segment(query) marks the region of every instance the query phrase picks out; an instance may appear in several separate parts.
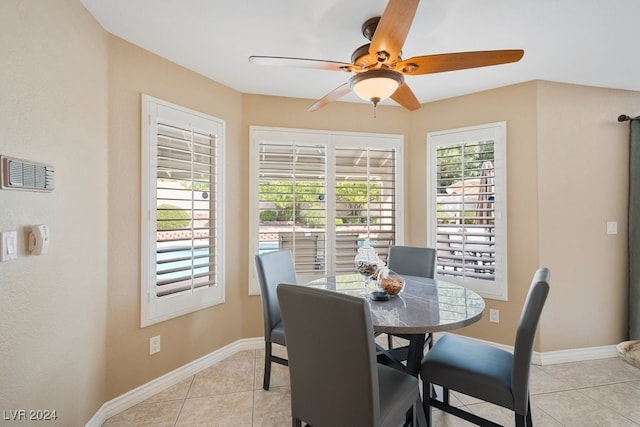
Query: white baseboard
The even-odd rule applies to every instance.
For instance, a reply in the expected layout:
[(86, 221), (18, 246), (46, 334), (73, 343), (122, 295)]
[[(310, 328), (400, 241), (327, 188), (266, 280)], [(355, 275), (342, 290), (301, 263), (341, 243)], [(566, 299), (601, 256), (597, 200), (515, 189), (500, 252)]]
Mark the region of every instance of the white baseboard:
[[(140, 403), (158, 393), (219, 362), (240, 351), (260, 349), (264, 347), (264, 337), (239, 340), (157, 378), (105, 403), (85, 426), (90, 427), (99, 427), (110, 417)], [(617, 357), (616, 345), (545, 352), (533, 352), (532, 363), (538, 365), (546, 365)], [(482, 341), (511, 352), (514, 347)], [(436, 341), (442, 334), (434, 334)]]
[[(591, 360), (611, 358), (617, 357), (617, 345), (604, 346), (564, 350), (545, 352), (538, 352), (534, 351), (532, 355), (532, 364), (537, 365), (548, 365)], [(513, 347), (505, 345), (477, 339), (469, 337), (465, 337), (471, 339), (489, 344), (506, 351), (513, 352)], [(443, 334), (437, 333), (433, 335), (436, 342)]]
[(539, 365), (547, 365), (571, 362), (611, 358), (617, 357), (617, 350), (616, 345), (604, 346), (554, 351), (540, 353), (534, 351), (532, 361), (533, 363)]
[(100, 427), (108, 418), (134, 406), (142, 402), (156, 394), (225, 359), (240, 351), (249, 350), (254, 350), (264, 348), (264, 338), (258, 338), (242, 339), (191, 362), (134, 389), (103, 404), (96, 414), (92, 417), (86, 425), (88, 427)]

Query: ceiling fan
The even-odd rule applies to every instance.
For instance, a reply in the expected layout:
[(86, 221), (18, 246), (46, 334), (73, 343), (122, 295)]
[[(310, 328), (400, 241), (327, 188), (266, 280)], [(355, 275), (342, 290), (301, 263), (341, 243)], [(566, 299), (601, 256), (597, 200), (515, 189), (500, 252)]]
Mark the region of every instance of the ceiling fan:
[(327, 94), (309, 107), (307, 111), (315, 111), (353, 91), (362, 99), (372, 102), (375, 106), (381, 101), (389, 97), (410, 111), (420, 109), (420, 103), (405, 81), (404, 76), (412, 76), (481, 67), (516, 62), (520, 60), (524, 54), (524, 50), (502, 50), (463, 52), (420, 56), (413, 57), (405, 60), (401, 59), (402, 48), (415, 15), (420, 0), (390, 0), (382, 16), (369, 19), (362, 26), (362, 33), (371, 42), (358, 48), (353, 52), (350, 63), (302, 58), (263, 56), (249, 56), (249, 62), (258, 64), (339, 71), (355, 73), (348, 81)]

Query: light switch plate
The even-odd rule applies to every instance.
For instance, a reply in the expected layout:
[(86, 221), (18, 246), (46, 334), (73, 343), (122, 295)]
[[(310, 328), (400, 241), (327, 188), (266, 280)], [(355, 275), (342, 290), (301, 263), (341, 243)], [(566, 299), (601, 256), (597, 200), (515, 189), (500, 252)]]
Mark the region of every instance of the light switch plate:
[(617, 233), (617, 225), (618, 225), (616, 221), (608, 221), (607, 224), (607, 234), (612, 235), (618, 234)]
[(4, 232), (0, 232), (0, 262), (6, 261), (17, 258), (18, 247), (17, 238), (17, 231), (6, 231)]

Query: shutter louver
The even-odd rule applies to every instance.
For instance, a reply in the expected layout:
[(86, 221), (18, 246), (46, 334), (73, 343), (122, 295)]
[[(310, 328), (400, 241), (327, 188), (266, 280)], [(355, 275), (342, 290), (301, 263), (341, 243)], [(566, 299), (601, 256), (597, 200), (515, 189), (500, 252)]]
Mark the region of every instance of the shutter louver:
[(437, 163), (436, 198), (437, 238), (436, 242), (438, 251), (437, 272), (443, 276), (472, 278), (491, 281), (495, 280), (495, 223), (494, 144), (491, 140), (441, 146), (436, 149)]
[(396, 150), (392, 148), (336, 148), (336, 273), (352, 272), (354, 268), (354, 260), (358, 247), (363, 244), (366, 238), (370, 238), (370, 245), (374, 247), (381, 259), (386, 259), (389, 246), (396, 242)]
[(211, 214), (215, 212), (216, 198), (215, 190), (216, 137), (204, 131), (195, 129), (187, 129), (182, 126), (165, 122), (159, 117), (157, 125), (157, 176), (156, 199), (157, 203), (156, 278), (156, 296), (161, 297), (215, 285), (216, 257), (215, 218)]
[(326, 147), (319, 145), (283, 144), (264, 142), (259, 145), (259, 210), (260, 220), (259, 245), (261, 252), (280, 248), (292, 250), (297, 273), (313, 273), (325, 270), (326, 246)]

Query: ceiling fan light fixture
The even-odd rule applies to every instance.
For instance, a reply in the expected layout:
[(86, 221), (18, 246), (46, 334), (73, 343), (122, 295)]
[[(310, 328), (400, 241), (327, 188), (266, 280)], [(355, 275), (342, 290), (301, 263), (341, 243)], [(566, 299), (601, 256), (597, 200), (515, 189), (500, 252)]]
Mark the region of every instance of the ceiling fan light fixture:
[(404, 81), (403, 75), (397, 72), (389, 70), (372, 70), (354, 75), (349, 82), (351, 88), (361, 99), (372, 102), (376, 104), (382, 100), (389, 98), (398, 88)]

